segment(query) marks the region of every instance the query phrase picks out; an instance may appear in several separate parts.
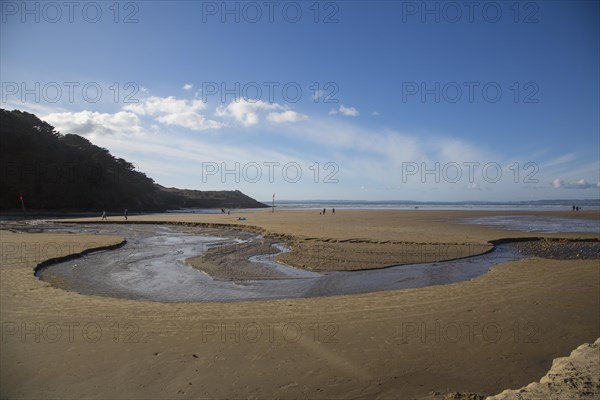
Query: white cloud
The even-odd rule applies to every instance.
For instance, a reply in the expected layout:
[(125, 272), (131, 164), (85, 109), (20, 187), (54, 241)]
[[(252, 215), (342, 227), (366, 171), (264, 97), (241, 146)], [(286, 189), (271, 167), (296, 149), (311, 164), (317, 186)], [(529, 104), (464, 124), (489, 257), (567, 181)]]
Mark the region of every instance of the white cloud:
[(177, 113), (169, 114), (157, 117), (157, 121), (158, 121), (166, 125), (175, 125), (194, 130), (218, 129), (227, 125), (217, 121), (206, 119), (203, 115), (192, 112), (185, 112), (183, 113)]
[(207, 105), (200, 100), (192, 100), (178, 99), (172, 96), (166, 97), (161, 97), (151, 96), (135, 104), (130, 104), (124, 107), (125, 110), (131, 111), (139, 115), (173, 114), (188, 112), (196, 112), (205, 109)]
[(267, 115), (267, 120), (274, 123), (296, 122), (308, 119), (308, 116), (291, 110), (287, 110), (282, 112), (276, 113), (278, 112), (272, 112)]
[(296, 122), (306, 120), (308, 116), (288, 109), (280, 104), (274, 103), (268, 103), (261, 100), (255, 101), (249, 101), (245, 99), (232, 100), (227, 106), (219, 106), (215, 112), (215, 116), (231, 118), (247, 127), (258, 124), (260, 120), (260, 114), (263, 112), (269, 112), (266, 117), (268, 121), (273, 123)]
[[(189, 90), (189, 96), (150, 97), (149, 91), (138, 104), (126, 104), (121, 111), (109, 114), (89, 111), (73, 112), (58, 108), (47, 110), (43, 118), (63, 132), (85, 135), (95, 143), (135, 162), (142, 161), (152, 176), (164, 177), (168, 182), (184, 182), (180, 186), (196, 185), (198, 181), (198, 161), (228, 164), (273, 161), (283, 164), (297, 160), (312, 180), (312, 164), (319, 162), (320, 180), (331, 171), (323, 168), (327, 161), (339, 166), (340, 185), (330, 185), (333, 193), (349, 193), (350, 197), (361, 197), (364, 192), (371, 198), (388, 194), (383, 190), (393, 190), (394, 198), (431, 199), (432, 190), (456, 196), (487, 196), (486, 191), (494, 191), (495, 196), (509, 198), (522, 188), (514, 180), (514, 162), (519, 161), (520, 181), (533, 170), (524, 168), (523, 160), (505, 159), (499, 149), (490, 148), (474, 140), (463, 139), (458, 131), (451, 136), (442, 133), (410, 132), (362, 126), (359, 119), (345, 118), (329, 118), (324, 115), (305, 115), (284, 104), (242, 99), (223, 104), (215, 109), (192, 95), (198, 89), (187, 83), (182, 89)], [(556, 196), (563, 196), (553, 188), (576, 189), (600, 188), (600, 183), (594, 184), (598, 179), (599, 161), (590, 162), (571, 152), (540, 163), (540, 173), (534, 177), (542, 182), (539, 187), (530, 187)], [(442, 168), (451, 161), (462, 167), (457, 184), (444, 181), (436, 182), (432, 173), (423, 178), (423, 171), (432, 169), (438, 162)], [(502, 179), (495, 185), (482, 184), (482, 166), (487, 162), (495, 162), (502, 167)], [(245, 128), (259, 125), (260, 131), (276, 133), (286, 139), (265, 143), (263, 135), (248, 135)], [(227, 135), (190, 135), (185, 130), (217, 129), (228, 125), (232, 126)], [(330, 114), (354, 117), (361, 115), (356, 108), (337, 104)], [(418, 166), (417, 174), (405, 176), (404, 166), (407, 162)], [(479, 162), (474, 171), (476, 180), (470, 180), (470, 173), (464, 162)], [(177, 125), (185, 129), (170, 129), (168, 135), (164, 135), (165, 125)], [(366, 116), (378, 117), (379, 112), (363, 110)], [(278, 190), (290, 197), (294, 192), (287, 188)], [(338, 196), (324, 191), (319, 196)], [(449, 175), (454, 176), (454, 169), (449, 169)], [(248, 185), (253, 189), (262, 185)], [(397, 184), (389, 189), (391, 182)]]
[(344, 115), (347, 116), (355, 117), (359, 115), (359, 111), (356, 108), (352, 107), (345, 107), (344, 105), (340, 105), (339, 112)]
[(232, 118), (246, 127), (258, 124), (259, 120), (259, 111), (264, 110), (276, 110), (279, 106), (275, 104), (270, 104), (262, 101), (250, 102), (244, 99), (240, 100), (233, 100), (226, 106), (219, 106), (214, 115), (221, 117), (227, 117)]
[(359, 115), (359, 111), (354, 107), (347, 107), (343, 105), (340, 105), (339, 109), (331, 109), (328, 114), (331, 115), (335, 115), (339, 113), (346, 116), (355, 117)]
[(587, 189), (596, 187), (600, 188), (600, 182), (597, 184), (588, 183), (585, 179), (580, 179), (574, 182), (566, 182), (559, 178), (557, 178), (552, 181), (551, 185), (555, 188), (574, 189)]
[(114, 114), (106, 113), (101, 113), (84, 110), (76, 113), (71, 112), (53, 113), (46, 115), (41, 118), (57, 128), (57, 130), (64, 134), (70, 133), (77, 134), (84, 136), (96, 137), (110, 135), (124, 135), (139, 134), (143, 133), (138, 116), (131, 112), (125, 111), (121, 111)]
[(187, 91), (192, 89), (194, 85), (190, 83), (185, 83), (182, 88)]
[(164, 124), (180, 126), (189, 129), (198, 131), (221, 128), (227, 125), (217, 121), (208, 119), (198, 112), (206, 108), (206, 104), (198, 99), (192, 100), (178, 99), (172, 96), (166, 97), (161, 97), (151, 96), (136, 104), (131, 104), (124, 107), (124, 109), (140, 115), (144, 115), (157, 116), (156, 120)]

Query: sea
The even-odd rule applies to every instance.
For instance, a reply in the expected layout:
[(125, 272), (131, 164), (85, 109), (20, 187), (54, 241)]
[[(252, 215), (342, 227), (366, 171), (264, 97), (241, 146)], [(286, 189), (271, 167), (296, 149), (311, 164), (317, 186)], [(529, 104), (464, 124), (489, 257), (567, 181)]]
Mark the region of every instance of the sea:
[[(416, 209), (427, 210), (457, 210), (502, 211), (571, 211), (573, 206), (578, 206), (582, 211), (600, 210), (600, 199), (596, 200), (548, 200), (513, 202), (428, 202), (406, 201), (367, 201), (345, 200), (275, 200), (275, 210), (321, 210), (325, 208), (329, 210), (333, 208), (341, 210), (412, 210)], [(191, 209), (170, 210), (169, 213), (219, 213), (221, 210), (189, 208)], [(273, 205), (271, 201), (261, 201), (269, 206)]]

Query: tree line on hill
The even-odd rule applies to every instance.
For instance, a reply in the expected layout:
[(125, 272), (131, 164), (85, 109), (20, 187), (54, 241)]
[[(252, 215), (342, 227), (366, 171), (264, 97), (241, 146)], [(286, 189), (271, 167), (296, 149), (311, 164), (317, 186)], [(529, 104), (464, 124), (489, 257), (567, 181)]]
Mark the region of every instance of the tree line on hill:
[(227, 191), (198, 191), (163, 187), (135, 168), (134, 164), (110, 154), (107, 149), (96, 146), (84, 137), (73, 134), (61, 134), (52, 126), (32, 114), (16, 110), (11, 111), (0, 109), (0, 152), (1, 156), (0, 209), (20, 209), (24, 205), (27, 209), (50, 210), (96, 211), (104, 210), (160, 211), (183, 208), (255, 208), (268, 206), (249, 197), (237, 190)]

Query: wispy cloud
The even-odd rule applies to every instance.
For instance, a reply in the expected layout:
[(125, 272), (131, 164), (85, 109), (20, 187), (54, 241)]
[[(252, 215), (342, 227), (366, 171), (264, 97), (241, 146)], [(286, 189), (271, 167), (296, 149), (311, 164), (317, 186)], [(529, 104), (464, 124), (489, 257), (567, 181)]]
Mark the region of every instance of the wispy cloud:
[[(165, 184), (199, 188), (202, 162), (227, 163), (227, 169), (236, 163), (297, 162), (303, 165), (306, 180), (313, 180), (317, 161), (321, 180), (329, 171), (324, 170), (324, 164), (332, 162), (339, 168), (340, 185), (311, 187), (318, 198), (328, 191), (351, 198), (356, 188), (369, 187), (369, 196), (395, 197), (409, 199), (431, 199), (433, 194), (460, 198), (460, 193), (469, 198), (489, 196), (488, 192), (510, 199), (522, 184), (525, 175), (530, 176), (531, 169), (525, 169), (524, 161), (507, 157), (493, 149), (456, 134), (427, 134), (366, 126), (367, 121), (350, 118), (330, 118), (304, 114), (285, 105), (261, 101), (235, 100), (215, 108), (190, 94), (191, 99), (153, 96), (146, 90), (147, 97), (136, 104), (127, 104), (115, 113), (80, 111), (49, 112), (42, 117), (63, 133), (76, 133), (92, 139), (98, 145), (109, 148), (117, 155), (138, 163), (151, 175), (164, 180)], [(548, 193), (557, 189), (588, 189), (597, 187), (598, 162), (586, 162), (573, 153), (552, 156), (540, 163), (545, 169), (534, 176)], [(489, 162), (501, 165), (502, 181), (491, 183), (482, 176), (482, 166)], [(359, 116), (357, 108), (341, 105), (330, 113), (351, 117)], [(408, 163), (418, 166), (419, 171), (404, 181), (404, 166)], [(458, 182), (433, 177), (435, 168), (457, 177)], [(470, 171), (465, 162), (479, 163), (472, 181), (469, 176)], [(213, 130), (217, 135), (192, 135), (189, 131)], [(268, 185), (249, 185), (254, 190), (273, 191)], [(286, 189), (288, 194), (294, 191), (300, 196), (305, 196), (297, 185)], [(443, 169), (449, 163), (456, 163), (463, 170)], [(227, 188), (231, 181), (225, 183), (218, 181), (214, 187)], [(515, 164), (520, 175), (515, 175)], [(421, 170), (431, 171), (424, 175)]]
[(549, 168), (557, 166), (561, 166), (567, 164), (571, 162), (577, 158), (577, 155), (574, 153), (569, 153), (554, 158), (544, 162), (541, 166), (541, 168)]

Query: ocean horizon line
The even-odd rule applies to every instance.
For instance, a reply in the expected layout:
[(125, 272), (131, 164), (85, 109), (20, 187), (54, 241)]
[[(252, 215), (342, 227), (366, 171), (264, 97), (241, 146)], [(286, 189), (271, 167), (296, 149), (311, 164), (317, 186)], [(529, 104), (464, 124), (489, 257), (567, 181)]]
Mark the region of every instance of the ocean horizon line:
[[(600, 198), (596, 199), (551, 199), (529, 200), (501, 201), (464, 200), (458, 201), (454, 201), (450, 200), (446, 201), (422, 200), (362, 200), (340, 199), (296, 199), (274, 200), (278, 203), (286, 203), (295, 202), (304, 203), (327, 202), (356, 203), (385, 203), (428, 204), (510, 204), (551, 203), (559, 204), (572, 203), (587, 203), (594, 202), (600, 204)], [(273, 200), (258, 200), (264, 203), (271, 203)]]

